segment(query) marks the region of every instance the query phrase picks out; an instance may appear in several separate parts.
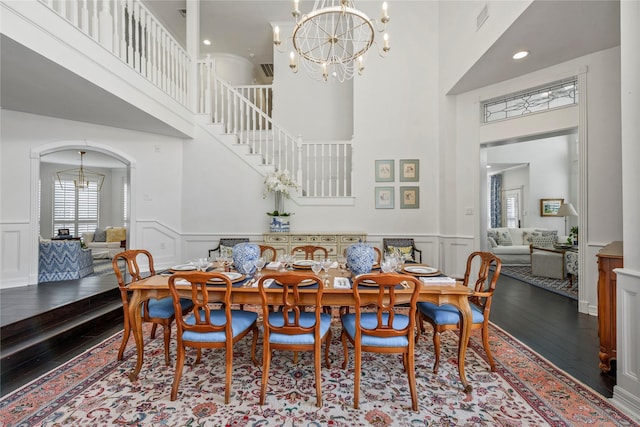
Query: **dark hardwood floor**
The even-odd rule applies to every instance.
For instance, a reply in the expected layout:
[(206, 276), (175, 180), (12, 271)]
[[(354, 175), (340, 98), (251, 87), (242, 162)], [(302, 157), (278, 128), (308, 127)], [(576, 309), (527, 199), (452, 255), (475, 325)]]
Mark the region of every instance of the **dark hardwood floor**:
[[(566, 297), (555, 294), (502, 275), (494, 297), (491, 314), (491, 321), (517, 338), (557, 366), (606, 397), (611, 397), (615, 383), (615, 373), (611, 375), (602, 374), (598, 368), (598, 354), (597, 317), (577, 313), (577, 302)], [(4, 290), (0, 290), (1, 326), (15, 319), (33, 315), (48, 306), (64, 303), (64, 299), (74, 299), (86, 292), (104, 287), (117, 286), (114, 275), (89, 277), (75, 281), (59, 282), (55, 288), (52, 284)], [(2, 376), (0, 394), (5, 395), (79, 354), (122, 329), (121, 317), (114, 321), (104, 322), (96, 321), (87, 332), (66, 338), (62, 344), (51, 348), (44, 355), (15, 371)]]

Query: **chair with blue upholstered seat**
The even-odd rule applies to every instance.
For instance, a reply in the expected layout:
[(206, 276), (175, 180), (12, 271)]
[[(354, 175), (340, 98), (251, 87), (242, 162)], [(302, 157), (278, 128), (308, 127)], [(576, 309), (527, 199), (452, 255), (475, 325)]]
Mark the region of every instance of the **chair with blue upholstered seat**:
[[(324, 287), (321, 279), (312, 273), (302, 272), (288, 272), (275, 275), (268, 274), (260, 278), (258, 285), (262, 301), (264, 332), (263, 369), (260, 404), (264, 404), (271, 359), (273, 350), (308, 351), (313, 351), (316, 384), (317, 406), (322, 407), (321, 374), (321, 344), (325, 342), (325, 362), (328, 369), (330, 367), (329, 350), (331, 339), (331, 315), (322, 312), (322, 306), (321, 301)], [(270, 311), (270, 306), (275, 304), (281, 307), (277, 312)], [(314, 305), (314, 311), (305, 311), (310, 305)], [(265, 284), (273, 281), (274, 285), (269, 289)]]
[[(343, 369), (348, 365), (348, 339), (354, 346), (354, 408), (358, 409), (359, 403), (360, 380), (362, 365), (362, 352), (389, 353), (398, 353), (403, 355), (403, 365), (407, 373), (413, 411), (417, 411), (418, 405), (415, 375), (414, 351), (416, 304), (420, 288), (420, 281), (414, 277), (393, 273), (367, 274), (359, 276), (354, 280), (353, 287), (355, 302), (355, 313), (346, 313), (341, 316), (343, 328), (341, 336), (345, 355)], [(402, 310), (406, 311), (405, 300), (409, 299), (408, 315), (403, 312), (396, 313), (396, 307), (403, 306)], [(400, 294), (407, 294), (404, 299), (396, 303)], [(362, 311), (363, 306), (373, 310)]]
[[(122, 299), (124, 315), (124, 328), (123, 339), (116, 359), (121, 360), (131, 332), (129, 313), (129, 285), (133, 282), (140, 280), (144, 277), (152, 276), (156, 274), (154, 267), (153, 258), (150, 252), (142, 249), (131, 249), (116, 254), (111, 261), (118, 283)], [(142, 304), (140, 313), (143, 322), (153, 323), (151, 338), (154, 339), (158, 323), (163, 326), (165, 354), (165, 364), (170, 365), (169, 347), (170, 341), (171, 325), (175, 317), (173, 302), (170, 296), (162, 299), (149, 299)], [(191, 310), (192, 305), (190, 300), (184, 299), (182, 303), (183, 311)], [(148, 274), (143, 275), (138, 260), (147, 265)]]
[[(482, 329), (483, 345), (490, 365), (491, 371), (495, 371), (495, 364), (489, 346), (489, 318), (492, 299), (501, 270), (501, 259), (489, 252), (474, 252), (468, 258), (463, 282), (464, 286), (470, 286), (472, 272), (477, 271), (477, 277), (473, 286), (474, 292), (469, 298), (472, 314), (472, 329)], [(434, 327), (433, 338), (435, 358), (433, 372), (437, 374), (440, 356), (440, 333), (447, 330), (455, 330), (460, 328), (461, 315), (456, 307), (446, 304), (441, 306), (428, 302), (419, 302), (416, 316), (418, 327), (417, 341), (424, 330), (423, 320), (428, 322)]]
[[(200, 362), (202, 348), (225, 348), (225, 355), (226, 374), (225, 381), (225, 404), (229, 404), (233, 359), (233, 345), (252, 331), (253, 335), (251, 358), (256, 366), (255, 351), (258, 337), (257, 318), (257, 313), (252, 311), (236, 310), (231, 310), (231, 297), (232, 283), (228, 277), (218, 272), (180, 272), (172, 275), (169, 279), (169, 288), (171, 293), (176, 314), (177, 334), (177, 357), (175, 373), (171, 394), (171, 401), (176, 399), (180, 380), (184, 365), (187, 347), (197, 348), (196, 364)], [(185, 318), (182, 308), (179, 287), (185, 287), (191, 296), (191, 301), (194, 307), (192, 313)], [(212, 280), (216, 282), (210, 289), (206, 283)], [(211, 307), (216, 303), (221, 304), (219, 308)]]

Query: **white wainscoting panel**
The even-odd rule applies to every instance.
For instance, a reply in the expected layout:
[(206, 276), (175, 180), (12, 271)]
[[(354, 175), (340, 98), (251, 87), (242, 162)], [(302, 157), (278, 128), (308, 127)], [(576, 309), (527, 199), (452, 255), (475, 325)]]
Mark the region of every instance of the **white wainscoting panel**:
[(23, 286), (37, 283), (37, 257), (31, 264), (24, 261), (32, 259), (29, 255), (29, 238), (31, 231), (30, 223), (26, 222), (6, 223), (0, 224), (0, 288), (7, 288)]

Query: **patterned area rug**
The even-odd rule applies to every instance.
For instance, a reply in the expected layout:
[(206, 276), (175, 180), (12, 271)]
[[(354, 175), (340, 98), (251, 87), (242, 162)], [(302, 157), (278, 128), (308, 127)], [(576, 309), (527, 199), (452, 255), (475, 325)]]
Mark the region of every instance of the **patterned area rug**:
[(532, 276), (531, 273), (531, 267), (527, 265), (525, 266), (503, 266), (501, 270), (501, 274), (547, 290), (577, 300), (578, 298), (578, 277), (574, 277), (572, 285), (570, 285), (569, 279), (563, 280)]
[(112, 263), (112, 259), (93, 259), (93, 265), (94, 271), (93, 275), (97, 276), (101, 276), (109, 274), (114, 274)]
[(419, 412), (412, 411), (407, 381), (399, 356), (364, 354), (360, 409), (353, 409), (353, 353), (346, 369), (342, 370), (343, 351), (339, 340), (340, 324), (334, 324), (331, 348), (331, 368), (322, 367), (323, 407), (316, 408), (312, 355), (301, 352), (295, 365), (291, 353), (276, 352), (273, 359), (265, 406), (258, 405), (262, 369), (250, 363), (250, 336), (235, 345), (231, 400), (229, 405), (224, 405), (224, 351), (204, 351), (202, 362), (194, 367), (195, 351), (188, 353), (177, 400), (172, 402), (169, 398), (174, 369), (164, 365), (162, 334), (149, 341), (149, 329), (145, 329), (145, 363), (139, 379), (132, 384), (127, 376), (135, 364), (134, 348), (130, 344), (121, 363), (115, 360), (122, 334), (118, 333), (92, 349), (2, 399), (0, 403), (0, 426), (116, 425), (157, 426), (264, 426), (268, 425), (287, 426), (407, 426), (411, 425), (466, 426), (633, 426), (637, 424), (602, 397), (556, 368), (499, 328), (491, 327), (492, 347), (498, 370), (493, 373), (488, 370), (479, 334), (474, 333), (466, 359), (467, 378), (474, 388), (470, 395), (463, 393), (456, 367), (456, 335), (451, 332), (443, 334), (442, 357), (438, 375), (432, 373), (431, 337), (421, 339), (416, 347), (416, 366)]

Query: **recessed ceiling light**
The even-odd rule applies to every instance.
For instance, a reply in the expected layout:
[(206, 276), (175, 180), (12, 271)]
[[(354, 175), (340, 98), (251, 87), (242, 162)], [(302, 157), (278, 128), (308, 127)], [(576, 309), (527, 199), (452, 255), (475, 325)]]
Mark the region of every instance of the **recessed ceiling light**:
[(516, 52), (513, 56), (513, 59), (517, 60), (520, 59), (525, 58), (530, 53), (527, 51), (518, 51), (520, 52)]
[(211, 41), (208, 39), (204, 39), (203, 42), (203, 44), (208, 46), (211, 45)]

